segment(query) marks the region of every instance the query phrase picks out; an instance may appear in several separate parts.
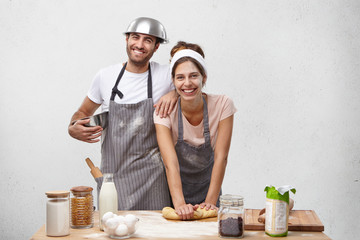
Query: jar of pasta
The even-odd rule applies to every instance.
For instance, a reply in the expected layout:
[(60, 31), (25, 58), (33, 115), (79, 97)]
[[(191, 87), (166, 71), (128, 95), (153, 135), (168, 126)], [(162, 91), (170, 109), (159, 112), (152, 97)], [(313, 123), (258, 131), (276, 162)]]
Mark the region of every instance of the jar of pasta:
[(231, 195), (228, 194), (220, 196), (220, 207), (218, 213), (218, 218), (219, 236), (227, 238), (242, 238), (244, 234), (244, 214), (243, 201), (243, 197), (236, 195)]
[(71, 228), (89, 228), (93, 227), (93, 199), (92, 192), (93, 188), (92, 187), (82, 186), (79, 186), (71, 188)]

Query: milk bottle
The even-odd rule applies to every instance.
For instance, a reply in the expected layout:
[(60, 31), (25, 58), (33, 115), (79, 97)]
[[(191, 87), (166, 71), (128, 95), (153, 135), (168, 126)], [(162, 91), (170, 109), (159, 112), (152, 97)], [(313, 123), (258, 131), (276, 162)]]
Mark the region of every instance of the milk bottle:
[(113, 178), (113, 174), (109, 173), (105, 173), (103, 176), (103, 181), (100, 192), (99, 197), (99, 215), (100, 219), (99, 220), (100, 230), (103, 230), (103, 227), (101, 221), (103, 215), (107, 212), (112, 212), (116, 214), (118, 210), (118, 202), (117, 193), (114, 182)]

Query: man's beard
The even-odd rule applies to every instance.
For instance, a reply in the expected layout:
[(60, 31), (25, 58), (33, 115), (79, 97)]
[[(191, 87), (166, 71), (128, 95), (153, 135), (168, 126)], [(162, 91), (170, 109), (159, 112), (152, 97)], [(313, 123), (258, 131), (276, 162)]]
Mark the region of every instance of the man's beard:
[(148, 64), (148, 60), (149, 62), (150, 60), (153, 55), (154, 51), (153, 51), (148, 55), (144, 58), (139, 60), (136, 60), (138, 59), (132, 57), (132, 48), (131, 50), (128, 46), (126, 49), (127, 49), (127, 53), (129, 58), (129, 62), (130, 62), (136, 66), (138, 67), (142, 67)]

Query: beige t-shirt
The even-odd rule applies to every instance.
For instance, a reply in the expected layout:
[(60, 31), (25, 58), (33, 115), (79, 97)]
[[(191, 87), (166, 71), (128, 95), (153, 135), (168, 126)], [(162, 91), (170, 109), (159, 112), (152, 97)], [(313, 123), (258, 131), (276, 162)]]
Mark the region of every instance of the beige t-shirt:
[[(220, 121), (232, 115), (237, 111), (232, 100), (228, 97), (224, 95), (219, 95), (207, 94), (207, 101), (209, 121), (210, 131), (211, 144), (214, 149), (218, 131), (218, 126)], [(199, 125), (195, 126), (191, 125), (187, 120), (185, 116), (182, 113), (183, 119), (184, 137), (184, 141), (185, 141), (194, 146), (198, 146), (204, 143), (205, 141), (203, 134), (204, 129), (203, 120)], [(172, 138), (175, 146), (178, 138), (178, 103), (176, 103), (174, 109), (167, 118), (161, 118), (154, 113), (154, 123), (163, 125), (167, 127), (171, 130), (172, 134)]]

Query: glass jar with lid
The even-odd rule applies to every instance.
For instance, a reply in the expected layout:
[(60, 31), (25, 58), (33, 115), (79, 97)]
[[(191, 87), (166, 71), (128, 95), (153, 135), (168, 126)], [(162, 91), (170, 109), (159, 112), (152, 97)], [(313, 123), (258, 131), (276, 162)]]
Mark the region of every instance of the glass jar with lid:
[(46, 236), (52, 236), (56, 237), (61, 236), (65, 236), (70, 234), (69, 213), (70, 208), (69, 199), (69, 191), (51, 191), (44, 193), (47, 195), (46, 212)]
[(93, 188), (92, 187), (82, 186), (79, 186), (71, 188), (72, 197), (71, 195), (71, 228), (89, 228), (93, 227), (93, 199), (92, 192)]
[(220, 196), (220, 207), (218, 213), (218, 232), (220, 237), (229, 238), (242, 238), (244, 235), (244, 216), (243, 197), (238, 195), (233, 195), (228, 194)]

